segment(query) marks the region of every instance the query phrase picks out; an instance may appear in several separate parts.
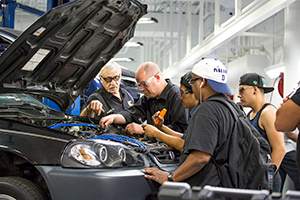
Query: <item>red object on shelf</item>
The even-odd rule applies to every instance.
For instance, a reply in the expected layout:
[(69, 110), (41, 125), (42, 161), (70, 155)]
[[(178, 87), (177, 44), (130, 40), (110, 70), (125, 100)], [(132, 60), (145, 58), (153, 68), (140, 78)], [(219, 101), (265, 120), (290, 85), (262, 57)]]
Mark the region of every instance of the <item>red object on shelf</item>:
[(280, 79), (278, 83), (278, 91), (281, 97), (283, 98), (283, 93), (284, 79), (284, 74), (282, 71), (280, 74)]

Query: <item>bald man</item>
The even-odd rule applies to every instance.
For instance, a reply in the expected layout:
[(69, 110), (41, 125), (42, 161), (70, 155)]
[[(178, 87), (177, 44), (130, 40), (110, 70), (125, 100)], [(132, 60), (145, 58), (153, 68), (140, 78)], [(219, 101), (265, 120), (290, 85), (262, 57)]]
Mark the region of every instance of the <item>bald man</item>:
[(181, 132), (185, 132), (187, 125), (187, 121), (186, 117), (185, 110), (181, 102), (180, 95), (180, 88), (172, 83), (170, 80), (165, 80), (162, 74), (158, 65), (153, 62), (146, 62), (141, 64), (138, 68), (136, 73), (136, 77), (137, 85), (144, 94), (136, 104), (128, 109), (129, 110), (122, 111), (117, 114), (110, 115), (102, 118), (99, 124), (103, 127), (113, 123), (118, 124), (128, 124), (125, 129), (128, 133), (133, 134), (144, 134), (144, 131), (140, 123), (147, 121), (148, 124), (154, 124), (151, 117), (158, 111), (162, 110), (163, 108), (167, 109), (167, 113), (164, 117), (164, 124), (170, 128), (176, 131)]

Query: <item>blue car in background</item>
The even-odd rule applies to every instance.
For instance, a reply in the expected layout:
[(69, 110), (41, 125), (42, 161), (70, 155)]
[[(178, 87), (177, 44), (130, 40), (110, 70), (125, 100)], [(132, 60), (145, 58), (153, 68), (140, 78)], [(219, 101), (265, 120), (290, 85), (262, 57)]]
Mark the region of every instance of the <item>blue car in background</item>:
[(13, 43), (16, 39), (16, 38), (22, 34), (22, 31), (12, 29), (8, 28), (0, 27), (0, 55), (6, 50), (9, 45)]

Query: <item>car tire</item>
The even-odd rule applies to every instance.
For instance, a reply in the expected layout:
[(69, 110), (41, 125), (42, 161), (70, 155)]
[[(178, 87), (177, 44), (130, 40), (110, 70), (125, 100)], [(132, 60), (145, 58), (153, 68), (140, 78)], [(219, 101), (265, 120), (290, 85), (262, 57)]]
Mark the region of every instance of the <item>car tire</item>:
[(44, 200), (46, 199), (40, 189), (32, 182), (26, 179), (18, 177), (0, 177), (0, 199), (3, 200)]

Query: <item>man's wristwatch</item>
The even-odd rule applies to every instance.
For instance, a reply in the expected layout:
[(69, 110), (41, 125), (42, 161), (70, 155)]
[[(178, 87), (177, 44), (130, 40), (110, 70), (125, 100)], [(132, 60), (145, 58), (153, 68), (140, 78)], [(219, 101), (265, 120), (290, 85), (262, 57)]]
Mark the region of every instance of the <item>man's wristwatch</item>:
[(173, 175), (173, 173), (170, 173), (167, 178), (168, 178), (168, 181), (173, 182), (174, 182), (172, 177)]

